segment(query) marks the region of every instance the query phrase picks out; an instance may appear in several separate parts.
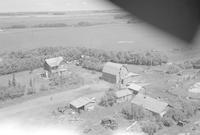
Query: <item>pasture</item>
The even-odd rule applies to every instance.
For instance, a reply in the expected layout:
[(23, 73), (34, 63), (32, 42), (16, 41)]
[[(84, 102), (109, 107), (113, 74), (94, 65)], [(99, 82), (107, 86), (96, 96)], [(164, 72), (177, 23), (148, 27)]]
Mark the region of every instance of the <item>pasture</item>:
[[(179, 45), (183, 42), (174, 39), (158, 30), (154, 30), (154, 28), (147, 25), (147, 24), (139, 22), (131, 23), (127, 23), (128, 19), (118, 19), (114, 18), (116, 14), (98, 14), (96, 15), (88, 15), (72, 17), (68, 16), (61, 16), (56, 17), (52, 16), (48, 17), (43, 16), (37, 17), (32, 16), (28, 17), (16, 17), (0, 18), (0, 28), (5, 27), (9, 25), (25, 25), (27, 28), (17, 29), (7, 29), (0, 33), (0, 44), (1, 52), (6, 51), (10, 51), (18, 49), (21, 50), (26, 49), (30, 49), (49, 46), (74, 46), (112, 50), (150, 50), (154, 49), (162, 51), (170, 50), (177, 47)], [(36, 28), (30, 26), (40, 25), (43, 24), (66, 24), (66, 27)], [(90, 24), (87, 26), (77, 26), (75, 25), (80, 22), (85, 22)]]

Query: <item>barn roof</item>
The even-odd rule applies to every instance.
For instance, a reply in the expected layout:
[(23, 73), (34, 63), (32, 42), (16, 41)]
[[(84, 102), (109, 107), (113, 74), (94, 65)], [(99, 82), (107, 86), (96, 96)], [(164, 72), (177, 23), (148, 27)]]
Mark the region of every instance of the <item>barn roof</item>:
[(128, 88), (129, 89), (137, 91), (140, 91), (142, 88), (143, 87), (134, 83), (133, 83), (129, 85)]
[(63, 57), (57, 57), (53, 58), (45, 59), (45, 61), (50, 67), (59, 66), (62, 61), (63, 61)]
[(86, 105), (91, 102), (92, 102), (91, 99), (90, 99), (86, 97), (81, 97), (77, 99), (76, 99), (69, 103), (72, 105), (77, 108), (79, 108)]
[(115, 93), (117, 98), (120, 98), (126, 96), (133, 94), (132, 93), (130, 90), (126, 89), (124, 90), (120, 90), (116, 92)]
[(103, 71), (104, 73), (108, 73), (113, 75), (117, 75), (119, 72), (122, 66), (123, 68), (124, 66), (124, 65), (116, 63), (108, 62), (104, 65)]
[(150, 97), (146, 96), (142, 94), (139, 94), (135, 96), (131, 102), (131, 103), (141, 106), (150, 111), (160, 114), (162, 114), (162, 113), (168, 105), (167, 103), (160, 101)]

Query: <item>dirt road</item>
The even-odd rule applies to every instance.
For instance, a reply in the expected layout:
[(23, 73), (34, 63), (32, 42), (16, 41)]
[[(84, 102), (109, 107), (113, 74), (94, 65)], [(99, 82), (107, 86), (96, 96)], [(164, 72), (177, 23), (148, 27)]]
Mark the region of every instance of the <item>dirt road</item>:
[(86, 85), (76, 89), (73, 89), (58, 93), (57, 93), (50, 95), (26, 101), (22, 103), (14, 105), (0, 109), (0, 119), (6, 120), (15, 119), (15, 118), (20, 119), (26, 119), (26, 118), (30, 119), (39, 118), (39, 119), (44, 118), (57, 106), (64, 104), (66, 104), (72, 100), (81, 96), (93, 97), (93, 96), (97, 97), (101, 95), (108, 87), (107, 84), (101, 83), (99, 84)]

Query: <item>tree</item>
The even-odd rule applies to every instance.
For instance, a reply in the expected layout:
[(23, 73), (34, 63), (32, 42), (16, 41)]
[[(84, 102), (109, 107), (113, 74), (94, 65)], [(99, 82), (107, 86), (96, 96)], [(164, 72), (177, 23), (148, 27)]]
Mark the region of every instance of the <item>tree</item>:
[(15, 87), (16, 87), (16, 81), (15, 74), (13, 74), (12, 79), (12, 86)]
[(163, 125), (167, 127), (171, 127), (174, 123), (173, 119), (168, 117), (163, 117), (162, 120)]
[(101, 99), (99, 103), (99, 105), (107, 107), (108, 106), (113, 106), (116, 102), (116, 98), (115, 94), (113, 90), (109, 90), (105, 92), (105, 94)]
[(12, 85), (11, 81), (9, 79), (8, 81), (8, 87), (11, 87)]
[(145, 121), (144, 123), (143, 121), (142, 128), (143, 132), (147, 133), (149, 135), (154, 135), (154, 133), (156, 133), (159, 128), (157, 124), (155, 122), (149, 121)]
[(33, 83), (32, 79), (30, 79), (29, 84), (30, 87), (33, 88)]

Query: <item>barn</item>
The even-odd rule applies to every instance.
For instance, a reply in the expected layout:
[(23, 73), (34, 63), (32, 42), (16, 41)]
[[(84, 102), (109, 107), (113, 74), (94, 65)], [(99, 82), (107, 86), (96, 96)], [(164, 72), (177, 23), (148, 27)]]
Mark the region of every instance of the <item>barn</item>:
[(124, 82), (123, 82), (128, 73), (128, 70), (126, 66), (121, 64), (109, 62), (108, 62), (104, 65), (103, 70), (102, 79), (108, 82), (115, 84), (124, 84)]
[(60, 74), (60, 70), (59, 69), (63, 60), (63, 57), (57, 57), (53, 58), (45, 59), (44, 65), (44, 69), (46, 73), (46, 77), (49, 78), (51, 74), (52, 75), (53, 73), (57, 73)]

